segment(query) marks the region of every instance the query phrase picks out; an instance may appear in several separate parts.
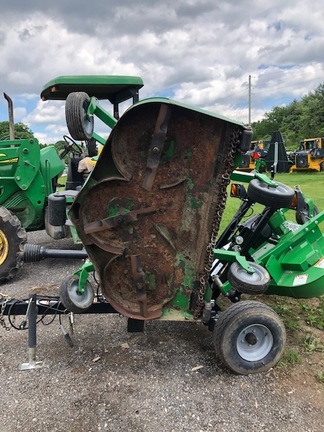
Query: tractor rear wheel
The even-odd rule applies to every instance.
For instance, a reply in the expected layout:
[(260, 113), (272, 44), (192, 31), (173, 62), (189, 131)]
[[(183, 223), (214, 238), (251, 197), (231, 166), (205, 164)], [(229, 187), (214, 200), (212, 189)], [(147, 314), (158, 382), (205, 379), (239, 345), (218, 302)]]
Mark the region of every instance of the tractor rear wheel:
[(71, 92), (67, 97), (65, 105), (65, 113), (67, 126), (70, 133), (73, 139), (78, 140), (88, 140), (92, 138), (94, 127), (94, 117), (89, 115), (88, 115), (87, 111), (90, 103), (90, 98), (87, 93), (83, 92)]
[(0, 206), (0, 282), (3, 282), (12, 279), (17, 273), (22, 264), (22, 259), (24, 247), (27, 240), (26, 230), (21, 225), (19, 219), (7, 209), (4, 207)]
[(258, 179), (253, 179), (249, 184), (247, 192), (248, 198), (252, 201), (256, 202), (265, 206), (275, 208), (277, 209), (282, 208), (288, 208), (291, 204), (295, 194), (294, 189), (282, 183), (275, 183), (278, 185), (276, 187), (272, 187)]
[(59, 291), (61, 301), (66, 309), (71, 312), (76, 313), (80, 313), (84, 312), (92, 305), (94, 298), (94, 292), (91, 284), (87, 281), (83, 293), (79, 292), (79, 278), (74, 275), (73, 276), (65, 278), (61, 284)]
[(277, 363), (283, 354), (286, 338), (286, 333), (283, 323), (278, 315), (268, 306), (262, 303), (254, 301), (243, 301), (234, 304), (220, 314), (220, 318), (216, 322), (213, 335), (215, 348), (217, 357), (224, 365), (235, 373), (243, 375), (267, 371)]

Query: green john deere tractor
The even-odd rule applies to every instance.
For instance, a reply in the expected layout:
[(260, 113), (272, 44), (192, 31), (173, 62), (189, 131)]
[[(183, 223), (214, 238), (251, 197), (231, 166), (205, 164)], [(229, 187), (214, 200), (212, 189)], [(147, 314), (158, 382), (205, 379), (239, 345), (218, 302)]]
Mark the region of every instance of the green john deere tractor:
[[(0, 283), (14, 277), (23, 261), (39, 261), (44, 251), (39, 246), (26, 244), (26, 232), (45, 229), (52, 238), (57, 239), (72, 236), (75, 242), (81, 242), (69, 221), (66, 212), (86, 179), (83, 173), (78, 172), (78, 164), (85, 156), (96, 157), (96, 143), (104, 144), (106, 140), (93, 130), (93, 120), (83, 140), (87, 143), (87, 152), (71, 137), (64, 135), (65, 145), (62, 155), (58, 155), (53, 145), (41, 149), (37, 139), (15, 139), (13, 129), (13, 111), (11, 99), (6, 95), (9, 105), (9, 113), (10, 139), (0, 141)], [(119, 105), (131, 98), (133, 103), (138, 101), (139, 90), (143, 85), (142, 78), (129, 76), (60, 76), (47, 83), (41, 93), (42, 100), (66, 100), (66, 118), (76, 140), (80, 139), (77, 130), (80, 112), (79, 105), (69, 98), (71, 92), (77, 96), (77, 101), (82, 100), (82, 107), (88, 107), (90, 100), (88, 93), (95, 100), (108, 100), (113, 106), (113, 115), (109, 114), (99, 103), (92, 107), (91, 116), (95, 115), (106, 123), (110, 128), (114, 127), (119, 117)], [(57, 193), (58, 178), (65, 169), (64, 157), (69, 153), (70, 155), (67, 175), (66, 190)], [(66, 251), (66, 257), (82, 257), (86, 253), (79, 251)], [(47, 250), (46, 256), (50, 256)]]

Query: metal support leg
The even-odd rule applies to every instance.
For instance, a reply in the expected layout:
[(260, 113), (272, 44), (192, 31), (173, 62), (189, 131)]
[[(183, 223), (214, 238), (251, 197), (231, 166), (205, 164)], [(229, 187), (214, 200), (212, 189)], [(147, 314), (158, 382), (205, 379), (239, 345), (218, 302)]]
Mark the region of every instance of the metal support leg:
[(43, 362), (40, 361), (36, 362), (36, 331), (37, 315), (36, 294), (31, 294), (29, 300), (28, 311), (27, 315), (28, 321), (28, 349), (29, 361), (26, 363), (22, 363), (19, 368), (21, 370), (26, 370), (40, 368), (43, 366)]

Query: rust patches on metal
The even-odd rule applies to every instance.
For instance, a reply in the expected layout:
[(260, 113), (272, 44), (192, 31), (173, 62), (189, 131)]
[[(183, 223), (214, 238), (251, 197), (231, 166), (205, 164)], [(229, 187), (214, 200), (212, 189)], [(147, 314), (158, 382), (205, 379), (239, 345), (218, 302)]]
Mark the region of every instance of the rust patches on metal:
[(139, 305), (140, 313), (144, 318), (148, 318), (149, 314), (147, 305), (148, 301), (146, 290), (146, 286), (147, 284), (144, 271), (143, 271), (141, 259), (139, 255), (131, 255), (131, 265), (134, 282), (136, 289), (136, 299)]
[(163, 185), (160, 185), (160, 189), (167, 189), (172, 188), (181, 184), (187, 180), (187, 178), (184, 178), (176, 180), (172, 183), (167, 184)]
[[(216, 172), (221, 172), (222, 159), (219, 155), (220, 147), (226, 150), (226, 142), (222, 142), (227, 122), (195, 111), (174, 106), (168, 122), (163, 148), (150, 190), (143, 188), (150, 148), (161, 105), (143, 104), (120, 118), (108, 142), (111, 152), (104, 152), (108, 164), (113, 164), (123, 177), (123, 180), (113, 179), (106, 175), (101, 160), (98, 170), (94, 169), (93, 178), (99, 182), (80, 194), (78, 214), (78, 232), (99, 275), (101, 290), (106, 299), (123, 315), (140, 319), (155, 318), (161, 315), (163, 306), (172, 300), (179, 289), (191, 290), (183, 270), (177, 264), (177, 254), (179, 250), (189, 266), (197, 276), (204, 270), (204, 259), (214, 216), (214, 211), (222, 197), (218, 194)], [(140, 275), (145, 281), (154, 280), (154, 286), (146, 285), (145, 297), (138, 298), (137, 287)], [(140, 273), (132, 272), (132, 256), (140, 256)]]
[(138, 216), (148, 215), (156, 212), (157, 210), (151, 206), (146, 208), (142, 208), (128, 212), (124, 209), (120, 210), (116, 216), (111, 216), (101, 220), (92, 222), (84, 225), (84, 232), (87, 234), (103, 231), (107, 229), (115, 228), (120, 226), (138, 221)]
[(161, 104), (152, 139), (151, 143), (148, 150), (148, 155), (144, 179), (142, 185), (142, 187), (148, 191), (152, 190), (153, 185), (156, 175), (164, 147), (166, 135), (168, 128), (168, 124), (170, 117), (171, 113), (171, 109), (170, 105)]

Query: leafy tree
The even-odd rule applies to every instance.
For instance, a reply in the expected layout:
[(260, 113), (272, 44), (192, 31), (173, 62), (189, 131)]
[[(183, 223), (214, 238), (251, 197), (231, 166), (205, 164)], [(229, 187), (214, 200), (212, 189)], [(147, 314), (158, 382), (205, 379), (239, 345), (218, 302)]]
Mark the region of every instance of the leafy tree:
[(280, 130), (285, 140), (286, 150), (296, 150), (300, 141), (306, 138), (314, 138), (324, 136), (324, 84), (320, 84), (315, 90), (306, 95), (299, 101), (295, 100), (286, 106), (282, 107), (274, 107), (271, 112), (266, 113), (263, 119), (252, 124), (253, 134), (253, 140), (268, 139), (275, 130)]
[(60, 140), (58, 141), (54, 144), (55, 148), (59, 155), (64, 149), (64, 145), (65, 147), (66, 143), (64, 140)]
[[(33, 133), (29, 128), (28, 126), (23, 123), (19, 122), (20, 123), (15, 123), (14, 126), (15, 139), (27, 139), (34, 138), (34, 134)], [(9, 139), (9, 122), (7, 121), (3, 121), (5, 122), (0, 122), (0, 139)]]

